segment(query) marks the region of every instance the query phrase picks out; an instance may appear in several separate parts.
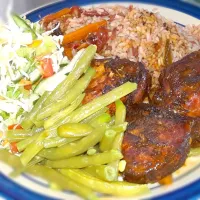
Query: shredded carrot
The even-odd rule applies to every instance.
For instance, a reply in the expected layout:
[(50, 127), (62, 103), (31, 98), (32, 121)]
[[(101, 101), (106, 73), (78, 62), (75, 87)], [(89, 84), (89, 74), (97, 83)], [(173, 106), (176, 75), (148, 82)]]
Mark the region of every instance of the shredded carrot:
[(64, 9), (52, 14), (48, 15), (43, 18), (43, 23), (46, 24), (50, 23), (52, 21), (60, 18), (65, 15), (69, 14), (71, 11), (71, 9), (69, 8), (64, 8)]
[(31, 44), (27, 45), (31, 48), (36, 48), (42, 44), (42, 40), (34, 40)]
[(31, 85), (32, 83), (33, 82), (23, 79), (21, 79), (19, 83), (19, 85), (23, 86), (27, 85)]
[(23, 129), (20, 124), (13, 124), (8, 126), (8, 130), (19, 129)]
[(107, 21), (105, 20), (102, 21), (90, 24), (87, 25), (73, 32), (69, 33), (65, 35), (64, 34), (63, 45), (65, 45), (72, 42), (77, 41), (79, 41), (85, 39), (88, 35), (90, 33), (97, 32), (100, 27), (103, 26), (107, 25)]

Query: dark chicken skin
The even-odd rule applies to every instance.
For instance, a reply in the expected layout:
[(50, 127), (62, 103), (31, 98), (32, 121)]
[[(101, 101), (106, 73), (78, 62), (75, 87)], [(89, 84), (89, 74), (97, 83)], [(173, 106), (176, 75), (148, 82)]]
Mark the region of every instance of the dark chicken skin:
[(181, 60), (172, 64), (163, 70), (159, 78), (160, 87), (154, 96), (153, 101), (156, 105), (164, 106), (172, 110), (174, 110), (180, 114), (191, 117), (200, 117), (200, 50), (199, 50), (185, 57)]
[(127, 108), (127, 121), (129, 124), (124, 137), (122, 147), (122, 152), (127, 163), (126, 168), (123, 174), (125, 180), (136, 183), (154, 183), (171, 174), (183, 165), (187, 157), (190, 147), (190, 124), (182, 117), (172, 112), (167, 111), (148, 104), (136, 104)]
[[(128, 81), (137, 83), (137, 89), (131, 94), (124, 98), (123, 99), (124, 103), (130, 102), (134, 104), (134, 103), (138, 103), (143, 101), (148, 95), (151, 84), (151, 79), (150, 75), (142, 63), (137, 63), (124, 59), (115, 58), (115, 59), (94, 60), (92, 64), (92, 66), (96, 71), (96, 75), (91, 82), (85, 92), (86, 96), (84, 100), (83, 99), (83, 103), (86, 103), (101, 95), (106, 93)], [(115, 108), (112, 106), (110, 107), (111, 113), (114, 113)]]
[(194, 124), (191, 131), (192, 141), (191, 147), (196, 147), (200, 146), (200, 50), (195, 52), (194, 52), (189, 55), (185, 57), (181, 60), (172, 64), (162, 71), (159, 79), (160, 87), (153, 97), (153, 103), (156, 105), (161, 106), (176, 112), (184, 116), (188, 116)]

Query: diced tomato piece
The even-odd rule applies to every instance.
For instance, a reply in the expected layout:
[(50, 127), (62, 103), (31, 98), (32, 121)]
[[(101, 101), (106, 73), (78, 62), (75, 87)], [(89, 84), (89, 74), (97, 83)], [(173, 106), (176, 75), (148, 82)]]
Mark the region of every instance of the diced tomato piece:
[(43, 77), (46, 78), (50, 77), (54, 74), (53, 69), (53, 63), (51, 58), (43, 58), (45, 59), (41, 60), (41, 66), (43, 74)]
[(19, 152), (17, 148), (17, 143), (16, 142), (12, 142), (11, 144), (10, 142), (10, 149), (13, 154), (18, 153)]
[(22, 125), (16, 124), (12, 124), (14, 125), (9, 125), (8, 128), (8, 130), (19, 129), (24, 129), (20, 126)]

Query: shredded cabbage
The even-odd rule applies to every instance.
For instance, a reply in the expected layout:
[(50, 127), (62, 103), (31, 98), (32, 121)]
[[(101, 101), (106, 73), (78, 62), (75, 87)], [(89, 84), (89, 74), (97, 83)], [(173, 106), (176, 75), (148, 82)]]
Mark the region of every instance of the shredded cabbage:
[(0, 24), (0, 131), (4, 131), (8, 125), (21, 123), (20, 122), (23, 117), (23, 113), (31, 110), (35, 101), (40, 97), (34, 93), (34, 89), (29, 91), (24, 89), (23, 85), (20, 81), (23, 79), (30, 80), (30, 75), (35, 69), (39, 69), (40, 65), (39, 63), (41, 58), (51, 58), (53, 65), (53, 69), (55, 73), (59, 72), (62, 64), (69, 62), (68, 58), (62, 55), (64, 50), (60, 45), (61, 41), (62, 43), (63, 36), (52, 36), (50, 35), (53, 31), (44, 32), (41, 27), (39, 23), (32, 23), (27, 20), (26, 21), (35, 32), (36, 32), (38, 39), (43, 42), (37, 47), (33, 48), (29, 46), (35, 41), (33, 41), (31, 33), (23, 32), (9, 17), (9, 25)]

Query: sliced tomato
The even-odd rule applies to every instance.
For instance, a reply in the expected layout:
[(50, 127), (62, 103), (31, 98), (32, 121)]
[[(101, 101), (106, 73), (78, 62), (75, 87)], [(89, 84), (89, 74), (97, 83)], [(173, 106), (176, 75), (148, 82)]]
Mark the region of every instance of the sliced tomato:
[(45, 59), (41, 60), (41, 66), (43, 74), (43, 77), (46, 78), (50, 77), (54, 74), (53, 70), (53, 66), (52, 59), (50, 58), (43, 58)]
[(8, 126), (8, 130), (19, 129), (24, 129), (20, 126), (22, 125), (17, 124), (13, 124)]
[(19, 152), (17, 148), (17, 143), (16, 142), (12, 142), (11, 144), (10, 142), (10, 149), (13, 154), (18, 153)]

